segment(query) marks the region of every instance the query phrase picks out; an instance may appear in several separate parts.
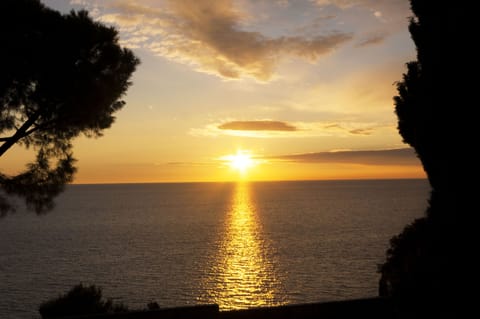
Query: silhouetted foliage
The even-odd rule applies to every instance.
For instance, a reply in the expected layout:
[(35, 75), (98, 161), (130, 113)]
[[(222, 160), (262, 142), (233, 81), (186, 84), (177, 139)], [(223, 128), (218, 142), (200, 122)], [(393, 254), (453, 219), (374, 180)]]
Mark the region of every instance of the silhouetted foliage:
[(154, 301), (150, 301), (152, 302), (147, 303), (147, 309), (150, 310), (156, 310), (160, 309), (160, 305), (156, 302)]
[(426, 171), (432, 190), (426, 215), (405, 228), (403, 232), (391, 240), (391, 246), (387, 253), (387, 262), (381, 266), (380, 295), (394, 297), (402, 312), (418, 315), (445, 312), (456, 312), (466, 308), (467, 302), (464, 294), (469, 288), (472, 273), (468, 270), (469, 256), (475, 248), (472, 233), (474, 223), (472, 209), (476, 206), (474, 193), (469, 188), (466, 179), (476, 167), (474, 151), (470, 147), (474, 144), (475, 112), (472, 107), (477, 104), (476, 91), (477, 79), (471, 77), (478, 68), (476, 43), (477, 31), (474, 2), (410, 0), (413, 15), (409, 29), (417, 50), (417, 61), (409, 62), (402, 81), (397, 83), (398, 95), (394, 99), (399, 131), (405, 142), (414, 147)]
[(102, 296), (102, 289), (94, 285), (86, 286), (79, 284), (70, 289), (66, 294), (42, 303), (39, 308), (39, 311), (43, 319), (85, 315), (110, 313), (127, 312), (128, 308), (124, 305), (120, 303), (115, 303), (110, 299), (104, 300)]
[[(124, 313), (131, 311), (124, 303), (116, 303), (111, 299), (104, 299), (101, 288), (94, 285), (86, 286), (82, 284), (78, 284), (70, 289), (67, 293), (42, 303), (39, 308), (39, 311), (43, 319), (76, 316), (99, 314)], [(153, 300), (147, 304), (145, 309), (135, 310), (132, 311), (138, 313), (138, 312), (153, 311), (161, 309), (159, 304)]]
[[(36, 153), (36, 159), (27, 166), (25, 171), (15, 176), (8, 176), (0, 172), (0, 190), (7, 194), (23, 197), (29, 208), (39, 213), (45, 212), (53, 207), (53, 198), (63, 190), (66, 183), (72, 181), (75, 171), (71, 140), (82, 134), (88, 137), (100, 137), (104, 129), (109, 128), (115, 120), (113, 114), (124, 106), (124, 101), (120, 100), (130, 85), (130, 78), (139, 62), (132, 52), (119, 46), (117, 30), (92, 20), (86, 11), (73, 12), (62, 14), (46, 7), (37, 0), (1, 0), (0, 5), (0, 38), (2, 42), (0, 53), (0, 157), (15, 144), (34, 149)], [(15, 208), (0, 191), (0, 216)]]

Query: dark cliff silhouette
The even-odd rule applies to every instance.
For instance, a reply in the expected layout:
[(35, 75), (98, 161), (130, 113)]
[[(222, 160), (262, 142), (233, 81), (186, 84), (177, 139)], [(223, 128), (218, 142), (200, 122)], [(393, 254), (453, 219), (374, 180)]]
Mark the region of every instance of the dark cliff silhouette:
[(442, 1), (410, 0), (413, 15), (409, 29), (417, 50), (417, 61), (409, 62), (402, 81), (397, 83), (398, 95), (394, 98), (398, 120), (398, 129), (405, 142), (414, 148), (426, 171), (431, 187), (431, 195), (426, 215), (406, 227), (403, 232), (391, 240), (391, 246), (387, 253), (387, 261), (381, 266), (380, 295), (393, 297), (400, 312), (414, 316), (463, 312), (470, 305), (467, 296), (474, 274), (471, 256), (475, 249), (473, 237), (476, 201), (473, 187), (469, 185), (476, 170), (476, 159), (474, 147), (475, 126), (476, 86), (478, 82), (478, 58), (475, 47), (478, 36), (473, 2), (463, 1)]
[(118, 31), (92, 20), (86, 11), (72, 12), (63, 15), (41, 4), (39, 0), (1, 0), (0, 5), (0, 38), (2, 42), (0, 53), (0, 159), (14, 144), (35, 150), (36, 159), (27, 166), (25, 171), (15, 176), (8, 176), (0, 172), (0, 217), (15, 209), (2, 193), (23, 197), (29, 208), (40, 214), (52, 208), (54, 197), (62, 191), (66, 183), (72, 181), (75, 170), (71, 140), (82, 134), (88, 137), (98, 137), (115, 122), (113, 114), (126, 104), (120, 99), (131, 84), (130, 78), (139, 62), (132, 52), (118, 45)]

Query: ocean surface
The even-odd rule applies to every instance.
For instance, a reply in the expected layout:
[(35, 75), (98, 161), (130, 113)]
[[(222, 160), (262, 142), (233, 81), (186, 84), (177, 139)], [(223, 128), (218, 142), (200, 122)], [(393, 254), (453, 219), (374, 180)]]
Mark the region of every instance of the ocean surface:
[(58, 198), (55, 210), (41, 217), (21, 210), (0, 220), (0, 318), (38, 318), (38, 305), (43, 301), (56, 297), (78, 283), (102, 286), (104, 296), (126, 304), (131, 308), (145, 308), (148, 302), (155, 301), (162, 307), (217, 303), (222, 310), (262, 306), (337, 300), (376, 296), (379, 276), (376, 266), (384, 261), (389, 239), (403, 229), (404, 225), (421, 216), (426, 208), (429, 188), (426, 180), (372, 180), (368, 181), (317, 181), (295, 182), (217, 183), (93, 185), (72, 185)]

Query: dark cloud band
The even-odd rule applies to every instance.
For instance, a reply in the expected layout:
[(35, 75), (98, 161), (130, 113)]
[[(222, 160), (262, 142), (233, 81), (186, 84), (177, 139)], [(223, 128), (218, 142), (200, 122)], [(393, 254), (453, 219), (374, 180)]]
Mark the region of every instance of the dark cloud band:
[(251, 131), (297, 131), (297, 128), (294, 126), (285, 122), (277, 121), (268, 121), (233, 121), (221, 124), (217, 128), (224, 130)]
[(378, 150), (358, 151), (349, 151), (327, 152), (310, 153), (290, 155), (275, 157), (275, 159), (297, 162), (326, 163), (346, 163), (353, 164), (376, 165), (421, 165), (413, 149), (409, 148), (403, 148), (401, 149)]

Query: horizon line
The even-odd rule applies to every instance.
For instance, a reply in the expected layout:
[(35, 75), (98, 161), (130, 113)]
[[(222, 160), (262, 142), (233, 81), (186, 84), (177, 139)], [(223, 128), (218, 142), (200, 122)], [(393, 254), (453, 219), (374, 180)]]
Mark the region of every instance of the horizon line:
[(214, 181), (166, 181), (144, 182), (109, 182), (87, 183), (70, 183), (66, 186), (99, 185), (134, 185), (157, 184), (180, 184), (221, 183), (258, 183), (267, 182), (271, 183), (280, 182), (316, 182), (339, 181), (385, 181), (392, 180), (390, 181), (411, 180), (424, 180), (428, 181), (428, 177), (390, 177), (386, 178), (342, 178), (308, 179), (295, 179), (273, 180), (236, 180)]

